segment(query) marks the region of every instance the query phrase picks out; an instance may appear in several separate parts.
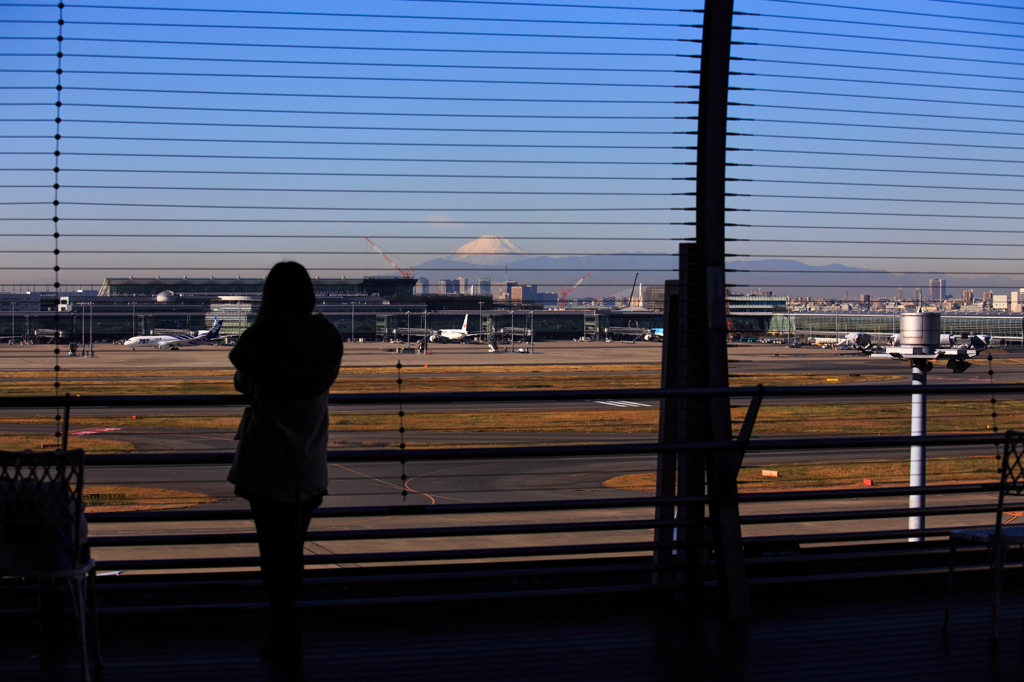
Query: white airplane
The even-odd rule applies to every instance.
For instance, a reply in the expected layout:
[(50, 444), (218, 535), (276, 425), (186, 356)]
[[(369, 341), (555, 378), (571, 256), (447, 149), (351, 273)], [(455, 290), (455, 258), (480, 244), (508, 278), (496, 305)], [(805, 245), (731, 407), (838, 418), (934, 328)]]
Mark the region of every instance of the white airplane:
[(664, 340), (664, 332), (663, 328), (650, 328), (644, 336), (644, 340)]
[(201, 331), (194, 336), (186, 335), (171, 335), (139, 336), (133, 337), (124, 342), (124, 346), (137, 347), (149, 347), (153, 348), (178, 350), (180, 346), (203, 345), (214, 341), (219, 338), (219, 333), (222, 323), (215, 317), (214, 325), (208, 330)]
[(455, 329), (442, 329), (430, 335), (429, 340), (435, 342), (462, 341), (469, 337), (481, 335), (480, 333), (468, 333), (468, 313), (465, 317), (461, 328)]

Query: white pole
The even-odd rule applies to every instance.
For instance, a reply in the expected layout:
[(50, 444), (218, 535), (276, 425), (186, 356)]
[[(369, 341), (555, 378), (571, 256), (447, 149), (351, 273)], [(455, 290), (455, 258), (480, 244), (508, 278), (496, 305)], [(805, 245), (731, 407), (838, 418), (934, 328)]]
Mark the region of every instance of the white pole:
[[(910, 487), (924, 487), (926, 482), (926, 447), (922, 445), (912, 445), (910, 452)], [(911, 436), (926, 436), (926, 396), (922, 393), (915, 393), (912, 397)], [(912, 386), (917, 387), (922, 387), (926, 385), (926, 373), (927, 361), (915, 359), (912, 363)], [(924, 495), (910, 495), (909, 500), (909, 509), (923, 509), (926, 503)], [(910, 516), (908, 529), (913, 530), (923, 530), (925, 526), (925, 519), (921, 516)], [(919, 542), (924, 539), (920, 537), (910, 537), (908, 542)]]

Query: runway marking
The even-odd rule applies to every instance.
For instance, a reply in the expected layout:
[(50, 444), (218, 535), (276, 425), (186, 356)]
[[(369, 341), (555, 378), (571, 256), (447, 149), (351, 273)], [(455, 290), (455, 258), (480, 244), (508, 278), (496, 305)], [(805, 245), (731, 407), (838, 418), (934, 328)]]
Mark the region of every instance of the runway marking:
[(609, 406), (626, 408), (635, 407), (641, 407), (645, 408), (652, 407), (652, 405), (628, 401), (612, 400), (588, 400), (585, 402), (592, 402)]
[(431, 500), (431, 504), (436, 504), (436, 500), (428, 494), (413, 490), (407, 487), (408, 481), (405, 482), (406, 486), (400, 486), (395, 484), (363, 473), (336, 463), (331, 463), (331, 465), (372, 480), (382, 484), (386, 486), (400, 490), (405, 489), (416, 494), (423, 495)]
[(71, 432), (68, 434), (77, 436), (94, 434), (107, 432), (122, 431), (123, 427), (99, 427), (91, 429)]

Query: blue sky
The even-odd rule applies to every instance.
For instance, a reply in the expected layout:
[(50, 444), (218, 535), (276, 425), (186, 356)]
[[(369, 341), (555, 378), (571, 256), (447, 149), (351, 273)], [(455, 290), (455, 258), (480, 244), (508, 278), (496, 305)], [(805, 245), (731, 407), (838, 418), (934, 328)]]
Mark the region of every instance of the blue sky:
[[(166, 276), (257, 275), (281, 258), (298, 258), (322, 276), (381, 274), (389, 267), (364, 241), (368, 236), (405, 264), (415, 265), (485, 234), (501, 234), (532, 254), (674, 252), (679, 239), (692, 236), (691, 167), (696, 93), (699, 43), (697, 4), (664, 1), (545, 3), (353, 0), (339, 3), (195, 3), (208, 11), (124, 9), (166, 6), (153, 1), (65, 7), (59, 207), (62, 280), (94, 283), (106, 275)], [(1014, 268), (1020, 225), (1024, 11), (978, 4), (929, 1), (828, 3), (738, 0), (735, 32), (733, 94), (733, 163), (730, 203), (736, 222), (729, 251), (752, 258), (795, 256), (806, 262), (920, 272), (1005, 273)], [(52, 226), (56, 7), (9, 5), (3, 7), (2, 169), (4, 255), (0, 282), (45, 281), (53, 264)]]

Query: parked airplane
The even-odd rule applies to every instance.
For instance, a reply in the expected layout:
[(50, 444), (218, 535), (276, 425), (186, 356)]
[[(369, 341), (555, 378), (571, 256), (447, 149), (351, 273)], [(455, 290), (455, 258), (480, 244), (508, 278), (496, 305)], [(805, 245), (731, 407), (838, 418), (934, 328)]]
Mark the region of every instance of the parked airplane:
[(124, 342), (124, 346), (138, 347), (136, 346), (177, 350), (181, 346), (201, 345), (210, 343), (219, 338), (219, 333), (222, 323), (215, 316), (215, 321), (212, 327), (208, 330), (201, 331), (194, 336), (186, 335), (171, 335), (139, 336), (133, 337)]
[(664, 333), (663, 328), (650, 328), (644, 336), (644, 340), (664, 340)]
[(432, 334), (429, 338), (430, 341), (435, 342), (462, 341), (469, 337), (481, 335), (480, 333), (468, 333), (468, 313), (465, 317), (461, 328), (455, 329), (442, 329)]

